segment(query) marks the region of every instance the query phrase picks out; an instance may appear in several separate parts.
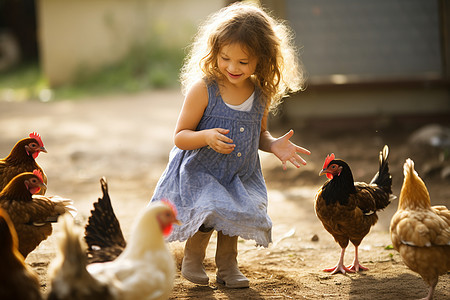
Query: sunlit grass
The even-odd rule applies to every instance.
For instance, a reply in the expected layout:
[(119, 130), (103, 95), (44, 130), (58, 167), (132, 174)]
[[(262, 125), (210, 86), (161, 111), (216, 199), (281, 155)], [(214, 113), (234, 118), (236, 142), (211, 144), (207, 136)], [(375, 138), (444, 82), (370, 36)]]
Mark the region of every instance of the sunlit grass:
[(40, 68), (36, 62), (26, 62), (11, 70), (0, 73), (0, 101), (24, 101), (37, 98), (40, 91), (48, 88), (45, 78), (41, 74)]
[(75, 99), (88, 96), (116, 93), (132, 93), (150, 89), (174, 88), (178, 86), (178, 74), (182, 64), (184, 53), (182, 47), (166, 47), (156, 44), (158, 46), (137, 47), (131, 51), (128, 56), (116, 64), (108, 66), (95, 73), (78, 73), (73, 83), (53, 89), (50, 88), (37, 62), (24, 64), (8, 72), (0, 73), (0, 101), (16, 101), (39, 100), (44, 101), (66, 99)]
[(87, 74), (79, 73), (75, 82), (70, 85), (61, 87), (55, 90), (55, 95), (57, 98), (66, 97), (71, 97), (86, 94), (100, 94), (116, 92), (131, 93), (149, 89), (173, 88), (177, 86), (179, 70), (181, 66), (184, 54), (182, 48), (144, 47), (133, 49), (128, 56), (119, 63), (107, 67), (100, 71), (93, 74)]

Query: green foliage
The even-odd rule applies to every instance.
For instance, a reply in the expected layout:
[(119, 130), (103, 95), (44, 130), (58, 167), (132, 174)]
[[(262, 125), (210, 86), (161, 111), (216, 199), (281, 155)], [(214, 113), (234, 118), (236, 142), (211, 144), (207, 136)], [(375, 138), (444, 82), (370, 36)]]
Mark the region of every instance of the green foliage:
[(148, 89), (176, 88), (178, 84), (178, 76), (184, 57), (184, 52), (182, 46), (168, 46), (156, 40), (142, 46), (137, 46), (121, 61), (96, 72), (89, 71), (89, 67), (81, 66), (74, 82), (51, 90), (37, 63), (28, 63), (7, 72), (0, 73), (0, 101), (23, 101), (37, 99), (44, 101), (63, 99), (73, 99), (93, 95), (116, 93), (133, 93)]
[(13, 69), (0, 73), (0, 101), (24, 101), (37, 98), (39, 93), (48, 86), (45, 79), (42, 75), (39, 67), (36, 62), (26, 62)]
[(131, 93), (149, 89), (153, 89), (172, 88), (177, 87), (179, 71), (184, 57), (184, 53), (182, 47), (169, 47), (159, 43), (150, 43), (149, 45), (143, 46), (137, 46), (120, 62), (106, 67), (98, 72), (89, 72), (87, 68), (81, 68), (73, 84), (58, 88), (55, 91), (57, 98), (63, 98), (72, 97), (85, 94), (100, 94), (116, 92), (127, 93)]

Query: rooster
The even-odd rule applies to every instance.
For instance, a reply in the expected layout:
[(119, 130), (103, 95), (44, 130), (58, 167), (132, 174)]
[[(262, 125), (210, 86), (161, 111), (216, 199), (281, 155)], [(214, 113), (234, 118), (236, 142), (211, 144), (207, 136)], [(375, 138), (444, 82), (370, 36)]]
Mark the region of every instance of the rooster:
[(14, 225), (18, 235), (19, 241), (19, 252), (26, 258), (28, 254), (32, 251), (53, 232), (51, 222), (56, 222), (59, 215), (63, 214), (67, 211), (72, 214), (76, 213), (72, 200), (62, 198), (58, 196), (48, 197), (49, 196), (36, 195), (44, 185), (42, 174), (38, 169), (31, 172), (25, 172), (13, 178), (0, 193), (0, 207), (7, 211)]
[[(379, 156), (379, 170), (370, 183), (358, 182), (354, 182), (351, 170), (347, 163), (339, 159), (335, 159), (334, 154), (328, 155), (325, 161), (323, 168), (318, 175), (326, 174), (329, 179), (318, 191), (315, 198), (315, 211), (317, 216), (322, 223), (324, 227), (334, 238), (341, 248), (341, 254), (338, 262), (335, 267), (323, 270), (332, 274), (340, 272), (344, 274), (347, 272), (356, 272), (360, 270), (367, 270), (367, 268), (360, 265), (358, 257), (358, 247), (363, 239), (369, 232), (372, 226), (377, 222), (378, 218), (376, 212), (386, 207), (396, 197), (392, 195), (391, 184), (392, 186), (392, 178), (389, 172), (388, 161), (388, 147), (385, 145)], [(344, 267), (344, 263), (345, 250), (350, 240), (355, 247), (355, 256), (352, 265), (348, 267)]]
[(6, 211), (0, 208), (0, 299), (23, 300), (38, 300), (42, 299), (40, 292), (40, 285), (37, 274), (24, 262), (24, 257), (18, 252), (18, 240), (16, 232), (12, 223)]
[[(47, 184), (47, 177), (41, 167), (35, 161), (41, 151), (47, 153), (41, 138), (39, 134), (35, 132), (29, 134), (29, 137), (18, 141), (12, 149), (8, 156), (0, 160), (0, 191), (17, 175), (24, 172), (31, 172), (36, 169), (42, 171), (44, 183)], [(38, 194), (44, 195), (46, 191), (46, 186), (43, 186)]]
[(103, 196), (94, 204), (94, 210), (91, 210), (91, 214), (85, 227), (85, 240), (88, 246), (87, 252), (88, 258), (88, 263), (103, 262), (111, 261), (121, 254), (126, 246), (126, 242), (123, 235), (119, 222), (114, 212), (108, 191), (108, 188), (106, 178), (102, 177), (100, 180)]
[(450, 270), (450, 211), (444, 206), (431, 206), (430, 196), (424, 183), (414, 169), (414, 163), (411, 159), (407, 159), (403, 167), (404, 179), (400, 194), (397, 212), (394, 215), (391, 220), (390, 229), (391, 239), (394, 247), (400, 254), (405, 264), (413, 271), (419, 274), (429, 286), (429, 291), (426, 299), (432, 299), (439, 276), (444, 274)]
[[(86, 263), (78, 263), (79, 256), (83, 254), (79, 247), (65, 246), (62, 252), (51, 265), (52, 281), (56, 283), (51, 292), (53, 299), (76, 299), (67, 294), (59, 294), (58, 290), (66, 291), (72, 289), (80, 289), (92, 283), (91, 275), (99, 285), (108, 286), (108, 294), (114, 299), (132, 300), (167, 299), (172, 291), (175, 273), (175, 263), (163, 237), (171, 232), (172, 224), (178, 224), (175, 207), (169, 201), (156, 201), (150, 203), (145, 209), (141, 211), (132, 227), (131, 237), (124, 250), (114, 261), (90, 264), (86, 267)], [(83, 299), (99, 299), (86, 292)], [(67, 289), (58, 289), (58, 286), (67, 286)], [(85, 275), (86, 268), (90, 277)]]

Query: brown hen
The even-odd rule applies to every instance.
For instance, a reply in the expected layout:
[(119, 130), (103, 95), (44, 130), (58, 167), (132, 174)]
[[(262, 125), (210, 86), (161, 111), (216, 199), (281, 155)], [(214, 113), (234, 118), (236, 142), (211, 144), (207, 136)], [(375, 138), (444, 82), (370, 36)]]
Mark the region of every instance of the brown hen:
[(40, 292), (40, 283), (36, 274), (24, 261), (23, 257), (18, 250), (18, 240), (16, 232), (12, 223), (6, 211), (0, 208), (0, 299), (5, 300), (38, 300), (42, 299)]
[[(41, 167), (35, 161), (40, 152), (47, 152), (39, 134), (33, 131), (28, 137), (17, 142), (8, 156), (0, 160), (0, 191), (17, 175), (26, 172), (31, 172), (36, 169), (40, 170), (43, 175), (43, 180), (46, 185), (47, 183), (47, 177)], [(44, 195), (46, 191), (46, 186), (43, 186), (38, 194)]]
[(33, 172), (26, 172), (15, 176), (0, 193), (0, 207), (7, 211), (13, 223), (18, 235), (19, 241), (19, 252), (26, 258), (28, 254), (32, 251), (53, 232), (51, 222), (56, 222), (59, 215), (67, 211), (74, 214), (76, 210), (72, 205), (73, 201), (56, 196), (48, 197), (49, 196), (36, 195), (45, 184), (43, 182), (42, 174), (38, 169)]
[[(334, 238), (341, 248), (341, 254), (338, 262), (335, 267), (323, 270), (334, 274), (340, 272), (344, 273), (349, 272), (355, 272), (368, 269), (359, 264), (358, 252), (358, 248), (362, 240), (369, 232), (372, 226), (377, 222), (378, 218), (376, 212), (387, 207), (391, 200), (395, 198), (392, 194), (391, 188), (392, 180), (389, 170), (388, 163), (388, 147), (384, 146), (383, 150), (379, 156), (379, 170), (370, 183), (360, 182), (354, 182), (351, 170), (347, 163), (339, 159), (335, 159), (334, 154), (328, 155), (325, 161), (323, 168), (318, 175), (326, 174), (329, 179), (318, 191), (315, 198), (315, 211), (317, 216), (322, 223), (324, 227)], [(350, 241), (355, 247), (355, 256), (352, 265), (348, 267), (344, 266), (345, 249)]]
[(444, 274), (450, 270), (450, 211), (444, 206), (431, 206), (430, 196), (424, 183), (414, 169), (414, 163), (411, 159), (407, 159), (404, 165), (404, 179), (399, 199), (398, 208), (391, 221), (390, 227), (391, 239), (394, 247), (400, 254), (405, 264), (413, 271), (419, 274), (429, 286), (429, 293), (425, 299), (432, 299), (439, 276)]

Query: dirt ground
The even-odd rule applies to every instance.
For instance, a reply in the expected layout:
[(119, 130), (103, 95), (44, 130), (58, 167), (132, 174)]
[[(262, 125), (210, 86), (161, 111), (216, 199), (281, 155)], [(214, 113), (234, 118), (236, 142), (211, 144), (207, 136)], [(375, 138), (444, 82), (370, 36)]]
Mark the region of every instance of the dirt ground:
[[(242, 271), (250, 280), (250, 288), (238, 290), (229, 289), (216, 284), (214, 258), (216, 242), (214, 233), (207, 251), (206, 266), (212, 282), (208, 287), (197, 286), (183, 279), (178, 271), (171, 299), (420, 299), (427, 294), (427, 287), (419, 276), (406, 268), (397, 252), (385, 248), (390, 245), (389, 222), (397, 207), (397, 200), (379, 214), (380, 219), (360, 246), (360, 260), (369, 270), (361, 273), (329, 275), (321, 269), (334, 266), (339, 257), (340, 249), (315, 216), (313, 207), (314, 195), (326, 178), (317, 176), (326, 155), (332, 152), (350, 164), (356, 181), (369, 181), (377, 170), (379, 152), (384, 144), (390, 145), (390, 161), (394, 194), (399, 194), (403, 178), (402, 165), (407, 157), (417, 158), (417, 170), (421, 175), (421, 163), (431, 158), (412, 149), (407, 142), (412, 129), (393, 126), (384, 129), (352, 130), (340, 130), (333, 125), (328, 128), (296, 128), (296, 124), (277, 122), (272, 128), (273, 135), (278, 136), (293, 128), (297, 131), (293, 142), (312, 150), (311, 157), (306, 157), (308, 165), (299, 169), (292, 167), (283, 172), (280, 161), (266, 153), (261, 153), (262, 166), (269, 192), (269, 214), (273, 222), (273, 243), (267, 248), (256, 248), (254, 242), (240, 240), (238, 258)], [(157, 91), (123, 96), (113, 96), (82, 100), (42, 103), (38, 102), (0, 103), (0, 157), (6, 156), (16, 141), (34, 130), (40, 133), (48, 152), (40, 155), (37, 160), (48, 176), (48, 195), (59, 195), (73, 199), (79, 211), (77, 219), (83, 225), (86, 221), (93, 203), (101, 194), (99, 179), (103, 176), (107, 177), (113, 205), (126, 237), (136, 214), (149, 200), (157, 181), (167, 162), (172, 143), (172, 133), (183, 97), (176, 91)], [(55, 253), (59, 224), (54, 224), (54, 234), (29, 255), (26, 260), (40, 276), (43, 294), (49, 291), (47, 268)], [(432, 204), (444, 204), (450, 207), (449, 181), (431, 173), (425, 180), (432, 198)], [(435, 299), (450, 299), (450, 278), (448, 274), (440, 277)], [(182, 259), (182, 243), (171, 243), (171, 247), (179, 267)], [(345, 260), (348, 264), (353, 260), (354, 248), (349, 245)]]

